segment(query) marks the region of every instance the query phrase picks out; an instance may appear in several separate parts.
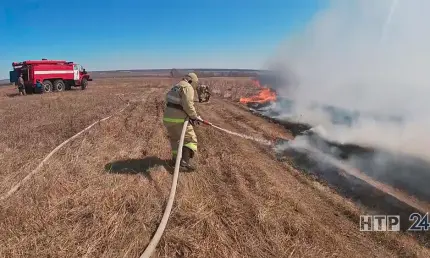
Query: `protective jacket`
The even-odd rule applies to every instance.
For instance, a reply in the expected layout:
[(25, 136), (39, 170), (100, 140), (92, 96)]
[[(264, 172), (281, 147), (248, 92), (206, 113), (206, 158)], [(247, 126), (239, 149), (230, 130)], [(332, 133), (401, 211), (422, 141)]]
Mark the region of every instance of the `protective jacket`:
[(173, 86), (171, 90), (167, 94), (166, 99), (167, 107), (173, 107), (171, 108), (181, 109), (185, 114), (187, 116), (192, 119), (197, 119), (197, 114), (194, 105), (194, 90), (192, 86), (187, 82), (183, 80)]
[[(175, 156), (178, 150), (179, 142), (183, 124), (187, 118), (196, 119), (198, 116), (194, 106), (194, 89), (191, 84), (190, 84), (184, 80), (182, 80), (171, 88), (171, 89), (166, 96), (166, 105), (164, 113), (163, 122), (168, 132), (172, 150), (173, 156)], [(185, 135), (184, 146), (195, 152), (197, 151), (197, 137), (192, 126), (188, 125)]]

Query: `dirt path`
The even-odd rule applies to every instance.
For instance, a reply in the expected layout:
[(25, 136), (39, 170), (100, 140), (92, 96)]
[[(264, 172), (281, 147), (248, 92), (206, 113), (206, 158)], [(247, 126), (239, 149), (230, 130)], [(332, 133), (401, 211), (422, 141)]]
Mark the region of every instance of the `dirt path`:
[[(145, 249), (161, 218), (172, 178), (164, 166), (164, 161), (170, 157), (169, 146), (161, 120), (166, 81), (143, 83), (136, 79), (130, 80), (131, 85), (121, 86), (109, 93), (110, 98), (121, 93), (123, 98), (132, 101), (131, 106), (121, 115), (101, 124), (60, 151), (32, 181), (0, 207), (0, 256), (5, 257), (137, 257)], [(403, 234), (359, 232), (358, 225), (360, 210), (324, 186), (310, 180), (287, 164), (276, 161), (270, 149), (253, 142), (232, 136), (208, 127), (201, 126), (196, 128), (199, 139), (199, 172), (180, 175), (175, 204), (164, 235), (157, 249), (157, 256), (162, 257), (389, 257), (430, 257), (430, 251), (418, 245), (414, 239)], [(251, 114), (244, 109), (225, 100), (215, 98), (211, 103), (197, 105), (198, 111), (205, 119), (227, 129), (260, 137), (290, 137), (283, 128)], [(94, 87), (94, 106), (104, 104), (111, 109), (112, 103), (98, 102), (105, 89)], [(84, 98), (76, 94), (70, 101)], [(15, 177), (23, 177), (23, 170)]]

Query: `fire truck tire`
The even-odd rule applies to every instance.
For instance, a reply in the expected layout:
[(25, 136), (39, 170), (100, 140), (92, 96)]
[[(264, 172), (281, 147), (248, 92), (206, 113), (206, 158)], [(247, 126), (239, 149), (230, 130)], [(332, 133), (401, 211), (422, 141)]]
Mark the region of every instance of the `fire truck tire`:
[(54, 90), (60, 92), (65, 90), (65, 84), (63, 80), (55, 80), (54, 83)]
[(88, 83), (86, 78), (82, 79), (81, 85), (81, 89), (84, 90), (86, 89)]
[(72, 86), (71, 85), (69, 82), (65, 82), (65, 90), (71, 90)]
[(44, 80), (46, 81), (43, 81), (43, 88), (44, 92), (52, 92), (53, 86), (52, 82), (48, 80)]
[(25, 86), (25, 93), (28, 94), (33, 94), (33, 88), (28, 86)]

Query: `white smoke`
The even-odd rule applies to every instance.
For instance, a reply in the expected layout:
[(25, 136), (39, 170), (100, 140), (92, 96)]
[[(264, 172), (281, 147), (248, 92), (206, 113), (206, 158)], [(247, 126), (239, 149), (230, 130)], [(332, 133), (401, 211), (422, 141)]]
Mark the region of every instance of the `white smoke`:
[[(295, 74), (294, 85), (288, 85), (289, 90), (277, 90), (281, 95), (286, 94), (296, 102), (294, 113), (304, 121), (315, 125), (320, 124), (327, 132), (327, 137), (334, 140), (375, 146), (416, 155), (430, 159), (430, 71), (430, 7), (430, 0), (347, 0), (332, 0), (329, 7), (316, 14), (312, 20), (304, 30), (288, 38), (277, 55), (275, 62), (279, 66), (288, 68), (288, 73)], [(308, 108), (315, 101), (322, 104), (327, 104), (362, 113), (403, 116), (403, 123), (384, 122), (361, 116), (353, 127), (335, 125), (324, 115)]]

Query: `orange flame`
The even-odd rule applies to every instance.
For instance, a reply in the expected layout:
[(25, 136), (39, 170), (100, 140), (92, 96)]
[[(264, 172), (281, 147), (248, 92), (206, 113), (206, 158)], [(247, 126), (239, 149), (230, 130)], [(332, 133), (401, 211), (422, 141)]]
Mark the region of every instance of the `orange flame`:
[(254, 82), (258, 88), (262, 88), (261, 89), (258, 94), (247, 98), (240, 98), (240, 103), (246, 104), (247, 103), (253, 102), (254, 103), (264, 103), (272, 101), (276, 101), (276, 92), (275, 92), (271, 89), (267, 87), (264, 87), (260, 85), (259, 81), (254, 81)]

